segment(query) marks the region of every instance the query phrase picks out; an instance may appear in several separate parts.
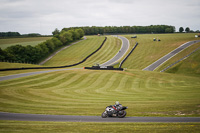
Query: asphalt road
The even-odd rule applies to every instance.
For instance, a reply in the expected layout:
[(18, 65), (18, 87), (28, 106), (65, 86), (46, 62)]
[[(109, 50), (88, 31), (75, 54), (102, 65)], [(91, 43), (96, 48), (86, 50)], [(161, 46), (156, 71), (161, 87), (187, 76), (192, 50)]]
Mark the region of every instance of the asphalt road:
[(103, 67), (109, 66), (115, 63), (119, 60), (125, 55), (128, 50), (130, 45), (129, 46), (129, 42), (127, 38), (120, 36), (115, 35), (114, 37), (118, 37), (121, 41), (122, 39), (122, 45), (120, 50), (113, 58), (106, 62), (100, 65), (100, 67), (105, 68)]
[(33, 72), (18, 74), (12, 75), (0, 77), (0, 81), (2, 81), (12, 79), (23, 77), (34, 75), (39, 74), (51, 72), (59, 71), (70, 70), (81, 69), (83, 68), (72, 68), (70, 69), (61, 69), (49, 70), (41, 71)]
[(200, 42), (200, 40), (194, 40), (196, 41), (192, 41), (185, 43), (174, 50), (161, 58), (153, 63), (147, 67), (142, 70), (150, 71), (153, 71), (158, 67), (171, 58), (183, 50), (192, 45), (196, 43)]
[(49, 115), (31, 114), (26, 114), (12, 113), (8, 113), (0, 112), (0, 120), (8, 120), (27, 121), (46, 121), (65, 122), (200, 122), (200, 117), (133, 117), (117, 118), (113, 117), (107, 118), (102, 118), (99, 116), (79, 116), (61, 115)]

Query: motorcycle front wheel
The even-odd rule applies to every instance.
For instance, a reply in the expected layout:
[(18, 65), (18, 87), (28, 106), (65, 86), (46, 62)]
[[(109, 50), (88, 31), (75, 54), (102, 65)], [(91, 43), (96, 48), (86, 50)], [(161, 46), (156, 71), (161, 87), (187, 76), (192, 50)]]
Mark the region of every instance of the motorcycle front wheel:
[(123, 113), (118, 114), (119, 119), (120, 118), (124, 118), (126, 115), (126, 111), (122, 110), (124, 111), (122, 111)]
[(108, 116), (107, 113), (103, 112), (101, 116), (102, 118), (106, 118)]

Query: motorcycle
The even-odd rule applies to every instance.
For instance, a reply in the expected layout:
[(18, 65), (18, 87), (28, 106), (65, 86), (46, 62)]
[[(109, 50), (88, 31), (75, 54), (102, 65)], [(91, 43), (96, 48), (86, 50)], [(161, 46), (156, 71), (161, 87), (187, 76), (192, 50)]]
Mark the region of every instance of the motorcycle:
[(122, 118), (126, 116), (126, 112), (125, 109), (129, 108), (124, 106), (118, 108), (114, 108), (116, 107), (112, 105), (109, 106), (107, 106), (105, 110), (102, 114), (101, 116), (102, 118), (111, 117), (117, 117)]

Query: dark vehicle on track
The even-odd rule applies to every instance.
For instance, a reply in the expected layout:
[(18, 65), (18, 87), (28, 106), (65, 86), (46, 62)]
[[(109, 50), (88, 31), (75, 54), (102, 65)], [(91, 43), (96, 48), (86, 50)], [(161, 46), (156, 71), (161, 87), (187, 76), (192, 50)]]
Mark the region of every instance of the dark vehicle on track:
[(118, 104), (114, 105), (107, 106), (105, 110), (102, 114), (101, 116), (102, 118), (111, 117), (117, 117), (121, 118), (125, 117), (127, 113), (126, 112), (125, 110), (129, 107), (122, 106), (118, 101)]
[(130, 38), (137, 38), (137, 36), (133, 36)]

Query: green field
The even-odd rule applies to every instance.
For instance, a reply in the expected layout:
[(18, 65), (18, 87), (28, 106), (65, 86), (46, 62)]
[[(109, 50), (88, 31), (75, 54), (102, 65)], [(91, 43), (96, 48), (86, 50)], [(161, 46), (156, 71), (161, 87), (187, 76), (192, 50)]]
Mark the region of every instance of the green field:
[(70, 71), (64, 71), (47, 73), (38, 75), (5, 81), (2, 81), (0, 86), (1, 90), (0, 95), (0, 111), (7, 112), (46, 114), (55, 114), (78, 115), (95, 115), (99, 116), (107, 105), (113, 104), (117, 99), (124, 105), (129, 107), (128, 112), (128, 116), (200, 116), (199, 111), (199, 105), (200, 101), (199, 97), (200, 89), (199, 77), (182, 76), (171, 74), (153, 72), (137, 71), (131, 70), (123, 72), (113, 71), (102, 71), (80, 70), (72, 70)]
[[(41, 114), (74, 115), (83, 115), (100, 116), (107, 105), (113, 104), (117, 99), (122, 104), (129, 107), (127, 110), (127, 116), (156, 116), (191, 117), (195, 116), (200, 117), (200, 79), (199, 75), (200, 69), (199, 50), (188, 58), (170, 69), (164, 73), (157, 72), (161, 69), (186, 55), (198, 47), (199, 43), (192, 46), (178, 54), (153, 72), (146, 71), (142, 71), (142, 69), (187, 41), (194, 40), (194, 34), (139, 34), (136, 39), (132, 39), (130, 35), (125, 35), (130, 41), (131, 49), (137, 41), (139, 45), (124, 64), (123, 67), (128, 69), (125, 71), (104, 71), (82, 70), (74, 70), (54, 72), (42, 74), (0, 82), (0, 112), (7, 112)], [(198, 132), (200, 127), (199, 123), (95, 123), (63, 122), (28, 122), (6, 121), (0, 121), (0, 132), (81, 132), (117, 132), (116, 127), (119, 132), (164, 132)], [(80, 61), (85, 57), (98, 48), (104, 39), (104, 37), (88, 36), (87, 39), (61, 52), (44, 65), (49, 66), (66, 65)], [(100, 64), (111, 58), (117, 53), (121, 46), (121, 41), (109, 35), (108, 39), (102, 49), (90, 58), (84, 63), (75, 67), (93, 66), (96, 62)], [(26, 72), (31, 70), (26, 71), (4, 72), (0, 72), (0, 76)], [(162, 42), (153, 42), (152, 39), (158, 37)]]
[(0, 121), (0, 132), (18, 133), (22, 133), (26, 132), (31, 133), (60, 133), (64, 133), (68, 132), (73, 133), (71, 132), (92, 133), (103, 133), (111, 132), (113, 133), (120, 132), (131, 133), (129, 132), (146, 133), (195, 133), (199, 132), (200, 128), (200, 123), (92, 123), (72, 122), (27, 122), (19, 121), (21, 122), (15, 121)]
[(29, 45), (35, 46), (36, 45), (53, 37), (28, 37), (26, 38), (14, 38), (4, 39), (0, 39), (0, 48), (3, 49), (4, 49), (10, 46), (19, 44), (24, 46)]
[[(39, 65), (26, 64), (18, 63), (12, 63), (0, 62), (0, 67), (1, 69), (8, 68), (13, 68), (30, 67), (34, 67), (51, 66), (70, 65), (74, 63), (77, 63), (81, 61), (86, 57), (96, 50), (101, 44), (105, 38), (105, 36), (101, 37), (97, 36), (87, 36), (87, 39), (76, 44), (60, 52), (50, 60), (43, 65), (39, 66)], [(111, 36), (108, 36), (106, 43), (103, 46), (96, 54), (91, 57), (85, 62), (84, 63), (74, 67), (76, 67), (81, 68), (87, 66), (92, 66), (96, 64), (104, 63), (105, 62), (111, 58), (118, 52), (121, 47), (121, 41), (118, 39)], [(0, 76), (22, 73), (34, 71), (39, 71), (37, 70), (22, 70), (18, 71), (12, 71), (0, 72)]]
[[(180, 53), (173, 57), (169, 60), (156, 69), (156, 71), (160, 71), (162, 70), (171, 64), (175, 62), (189, 54), (196, 49), (200, 47), (200, 43), (197, 43), (184, 50), (180, 52)], [(197, 51), (191, 55), (192, 56), (188, 58), (193, 58), (194, 55), (199, 56), (199, 50)], [(184, 59), (184, 64), (187, 64), (188, 66), (188, 63), (191, 64), (188, 62), (186, 63)], [(193, 63), (199, 63), (200, 61), (196, 61)], [(198, 65), (195, 67), (199, 67), (200, 68)], [(192, 70), (187, 70), (190, 71)], [(191, 62), (193, 62), (192, 60)], [(194, 66), (193, 68), (195, 68)]]
[[(200, 39), (200, 38), (194, 38), (195, 34), (191, 33), (192, 34), (182, 34), (178, 33), (180, 34), (141, 34), (137, 35), (137, 38), (131, 38), (132, 35), (125, 35), (129, 40), (132, 46), (135, 45), (136, 42), (140, 43), (131, 55), (123, 65), (122, 67), (132, 69), (137, 69), (141, 70), (143, 69), (154, 62), (160, 58), (173, 50), (182, 44), (189, 41), (193, 40)], [(154, 41), (153, 42), (153, 38), (158, 38), (162, 40), (160, 42)]]
[(199, 49), (189, 57), (186, 59), (175, 65), (171, 68), (168, 70), (166, 71), (170, 73), (182, 74), (187, 75), (196, 76), (200, 77), (200, 49)]

